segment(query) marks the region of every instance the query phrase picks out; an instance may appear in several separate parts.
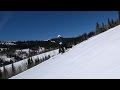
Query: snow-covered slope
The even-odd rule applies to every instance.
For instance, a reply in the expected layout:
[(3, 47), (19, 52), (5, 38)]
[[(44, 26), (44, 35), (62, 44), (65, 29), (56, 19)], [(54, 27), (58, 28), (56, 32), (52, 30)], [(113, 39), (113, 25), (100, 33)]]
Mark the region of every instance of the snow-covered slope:
[(107, 31), (91, 38), (75, 46), (70, 50), (62, 55), (61, 54), (57, 55), (42, 63), (28, 70), (13, 77), (10, 79), (52, 79), (50, 78), (55, 79), (76, 79), (74, 78), (81, 79), (108, 79), (106, 78), (112, 79), (119, 78), (120, 80), (120, 25)]
[[(26, 59), (24, 59), (20, 61), (14, 63), (15, 71), (16, 75), (27, 70), (28, 68), (28, 58)], [(44, 58), (46, 58), (44, 57), (50, 55), (51, 59), (55, 54), (56, 56), (59, 52), (59, 50), (57, 49), (55, 50), (43, 53), (38, 55), (32, 56), (33, 63), (35, 64), (36, 59), (39, 58), (40, 60)], [(12, 69), (12, 64), (8, 64), (10, 65), (6, 65), (5, 67), (7, 71), (7, 77), (12, 77), (13, 74)], [(2, 70), (2, 75), (4, 75), (3, 71), (4, 69), (4, 67), (0, 67), (1, 72)], [(3, 58), (5, 58), (5, 60), (9, 60), (10, 59), (4, 56)], [(43, 61), (42, 60), (42, 62), (43, 62)]]

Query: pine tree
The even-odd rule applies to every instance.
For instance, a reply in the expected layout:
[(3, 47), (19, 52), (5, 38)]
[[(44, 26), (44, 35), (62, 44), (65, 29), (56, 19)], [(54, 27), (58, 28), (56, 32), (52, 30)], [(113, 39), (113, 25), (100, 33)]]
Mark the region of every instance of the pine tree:
[(3, 78), (6, 79), (8, 78), (8, 75), (7, 70), (5, 66), (3, 66)]
[(100, 33), (100, 27), (98, 21), (96, 24), (96, 35)]
[(38, 63), (40, 64), (41, 62), (41, 58), (40, 58)]
[(84, 34), (85, 40), (89, 39), (88, 38), (87, 33)]
[(15, 76), (16, 74), (16, 72), (15, 67), (13, 62), (12, 65), (12, 76)]
[(2, 72), (0, 68), (0, 79), (2, 79)]
[(40, 58), (38, 58), (38, 65), (40, 62)]
[(115, 23), (113, 19), (111, 21), (111, 28), (115, 27)]
[(48, 55), (48, 59), (52, 56)]
[(22, 71), (22, 69), (20, 65), (18, 68), (19, 72), (17, 73), (21, 73)]
[(37, 64), (37, 59), (35, 59), (34, 61), (35, 63), (35, 67)]
[(89, 39), (88, 38), (87, 34), (85, 32), (82, 36), (82, 41)]
[(111, 23), (108, 17), (108, 28), (109, 30), (112, 26), (111, 27)]
[(31, 60), (32, 59), (28, 58), (28, 66), (27, 67), (28, 69), (31, 68)]
[(48, 59), (46, 55), (45, 58), (46, 61)]
[(39, 60), (38, 56), (35, 60), (35, 65), (38, 65), (39, 64)]
[(30, 60), (31, 64), (31, 68), (32, 67), (36, 64), (33, 62), (32, 56)]
[(45, 57), (43, 57), (42, 60), (43, 63), (45, 61)]
[(37, 58), (37, 66), (39, 63), (39, 58)]
[(103, 22), (102, 24), (102, 32), (106, 31), (106, 28)]
[(115, 26), (119, 25), (119, 19), (116, 19), (115, 22)]
[(37, 59), (37, 64), (39, 64), (40, 60), (38, 56)]

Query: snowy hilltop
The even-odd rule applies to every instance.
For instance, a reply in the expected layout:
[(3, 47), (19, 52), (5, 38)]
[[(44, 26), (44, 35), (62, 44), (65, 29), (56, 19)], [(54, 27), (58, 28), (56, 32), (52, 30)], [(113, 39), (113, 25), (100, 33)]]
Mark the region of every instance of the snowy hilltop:
[(82, 42), (83, 43), (78, 44), (65, 53), (63, 54), (59, 54), (40, 64), (32, 68), (17, 75), (12, 77), (11, 79), (114, 79), (119, 78), (120, 80), (120, 25), (119, 25), (115, 27), (98, 35), (92, 37), (87, 40)]

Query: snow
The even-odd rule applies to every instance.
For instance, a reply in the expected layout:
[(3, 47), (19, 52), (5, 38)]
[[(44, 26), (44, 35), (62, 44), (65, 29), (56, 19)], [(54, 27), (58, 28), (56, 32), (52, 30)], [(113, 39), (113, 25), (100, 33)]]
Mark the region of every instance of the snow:
[(10, 58), (5, 55), (0, 55), (0, 58), (4, 60), (2, 61), (7, 61), (14, 60), (14, 57)]
[(0, 48), (1, 51), (6, 50), (8, 49), (6, 48)]
[(16, 44), (9, 42), (4, 42), (0, 43), (0, 44), (11, 45), (16, 45)]
[[(16, 54), (20, 52), (24, 52), (29, 53), (29, 51), (33, 51), (32, 50), (28, 48), (29, 49), (26, 49), (16, 50)], [(39, 50), (37, 51), (41, 52), (45, 50), (45, 48), (43, 47), (39, 47)]]
[(120, 79), (120, 25), (109, 30), (91, 38), (75, 46), (67, 52), (63, 54), (59, 54), (40, 64), (26, 71), (15, 76), (9, 79)]
[[(18, 62), (15, 62), (14, 64), (17, 74), (22, 72), (26, 70), (27, 70), (28, 59), (24, 59)], [(38, 59), (43, 58), (46, 56), (50, 55), (52, 58), (53, 56), (58, 54), (58, 49), (55, 50), (51, 51), (37, 55), (32, 57), (34, 63), (35, 61), (35, 59), (40, 58)], [(7, 72), (8, 70), (10, 75), (11, 75), (12, 69), (12, 64), (7, 65), (5, 66), (7, 70)], [(0, 68), (2, 71), (3, 73), (3, 67), (0, 67)], [(3, 57), (7, 59), (5, 56)]]
[(19, 50), (16, 50), (16, 53), (20, 52), (24, 52), (29, 53), (30, 50), (28, 49), (23, 49)]

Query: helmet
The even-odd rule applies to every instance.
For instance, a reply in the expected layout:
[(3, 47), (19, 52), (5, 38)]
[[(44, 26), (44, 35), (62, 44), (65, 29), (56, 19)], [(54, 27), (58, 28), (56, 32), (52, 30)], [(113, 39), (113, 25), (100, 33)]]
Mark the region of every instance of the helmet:
[(63, 42), (58, 43), (61, 45), (62, 43)]
[(58, 35), (58, 37), (61, 37), (61, 35)]

